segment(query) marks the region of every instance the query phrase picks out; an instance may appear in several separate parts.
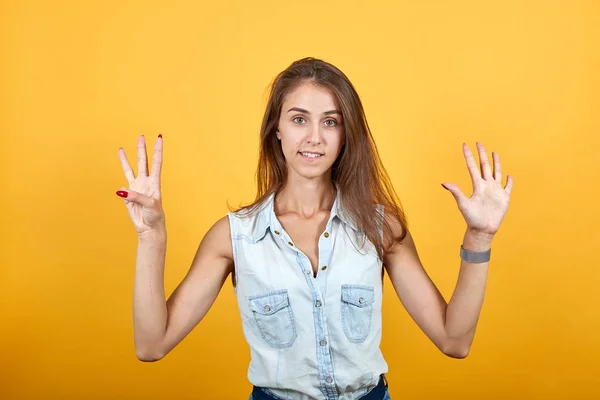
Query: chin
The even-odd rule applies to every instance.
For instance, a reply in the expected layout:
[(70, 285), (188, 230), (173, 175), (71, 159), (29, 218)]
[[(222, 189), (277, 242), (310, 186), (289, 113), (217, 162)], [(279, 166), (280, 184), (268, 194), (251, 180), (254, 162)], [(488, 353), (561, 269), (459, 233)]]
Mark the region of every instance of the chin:
[(294, 172), (299, 176), (306, 179), (313, 179), (318, 178), (326, 174), (330, 171), (330, 168), (313, 168), (299, 167), (301, 168), (295, 167), (297, 168), (293, 168)]

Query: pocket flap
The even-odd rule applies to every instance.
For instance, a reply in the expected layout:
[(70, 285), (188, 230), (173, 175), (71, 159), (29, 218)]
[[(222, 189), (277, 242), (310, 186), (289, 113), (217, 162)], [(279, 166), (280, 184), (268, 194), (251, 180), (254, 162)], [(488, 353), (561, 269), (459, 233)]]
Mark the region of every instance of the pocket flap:
[(350, 285), (346, 284), (342, 286), (342, 301), (346, 302), (358, 307), (364, 307), (370, 305), (374, 302), (374, 289), (372, 286), (360, 285)]
[(264, 315), (270, 315), (288, 306), (289, 304), (289, 300), (287, 290), (280, 290), (278, 291), (270, 292), (268, 293), (249, 297), (250, 306), (251, 310), (257, 313)]

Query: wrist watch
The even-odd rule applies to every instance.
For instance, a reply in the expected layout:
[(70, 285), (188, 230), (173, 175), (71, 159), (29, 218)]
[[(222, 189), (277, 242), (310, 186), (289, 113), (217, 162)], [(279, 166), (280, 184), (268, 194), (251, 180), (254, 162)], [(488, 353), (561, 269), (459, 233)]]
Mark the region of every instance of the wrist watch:
[(475, 252), (464, 249), (461, 244), (460, 253), (460, 258), (468, 262), (473, 263), (482, 263), (489, 262), (491, 253), (491, 247), (488, 251)]

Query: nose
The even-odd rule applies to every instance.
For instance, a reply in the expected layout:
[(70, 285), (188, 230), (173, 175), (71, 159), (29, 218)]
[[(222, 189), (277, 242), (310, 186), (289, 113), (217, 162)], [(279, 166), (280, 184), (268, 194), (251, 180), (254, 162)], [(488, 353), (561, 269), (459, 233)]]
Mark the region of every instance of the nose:
[(308, 138), (307, 139), (308, 143), (315, 145), (320, 144), (322, 141), (322, 134), (320, 125), (317, 122), (317, 125), (313, 125), (310, 130), (308, 134)]

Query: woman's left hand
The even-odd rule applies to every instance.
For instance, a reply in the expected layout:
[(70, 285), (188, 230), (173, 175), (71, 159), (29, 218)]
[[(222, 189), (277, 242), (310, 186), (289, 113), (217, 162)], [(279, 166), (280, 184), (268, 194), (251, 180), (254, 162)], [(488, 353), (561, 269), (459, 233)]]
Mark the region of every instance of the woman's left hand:
[(506, 186), (502, 188), (502, 175), (500, 162), (498, 154), (493, 152), (494, 170), (493, 175), (484, 146), (477, 142), (481, 169), (480, 171), (469, 147), (463, 143), (463, 151), (472, 181), (473, 187), (473, 195), (468, 199), (455, 184), (447, 183), (441, 184), (455, 196), (459, 209), (466, 221), (468, 230), (474, 233), (492, 237), (496, 234), (507, 211), (514, 181), (508, 174)]

